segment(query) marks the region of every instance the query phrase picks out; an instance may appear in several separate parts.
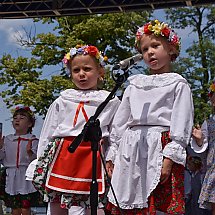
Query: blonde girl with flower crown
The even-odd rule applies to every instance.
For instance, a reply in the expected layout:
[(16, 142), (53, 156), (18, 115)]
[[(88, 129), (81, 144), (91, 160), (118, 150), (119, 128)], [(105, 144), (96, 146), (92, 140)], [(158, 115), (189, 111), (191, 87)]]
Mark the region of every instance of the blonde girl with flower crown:
[[(115, 115), (112, 126), (112, 131), (110, 137), (110, 146), (107, 153), (106, 159), (108, 172), (112, 177), (111, 181), (120, 207), (123, 213), (131, 215), (149, 214), (152, 215), (159, 211), (169, 214), (184, 214), (185, 210), (184, 193), (184, 168), (186, 160), (186, 147), (190, 140), (193, 123), (193, 104), (191, 92), (188, 82), (180, 75), (172, 71), (171, 64), (178, 57), (180, 49), (180, 42), (178, 36), (166, 23), (154, 20), (139, 28), (136, 35), (136, 48), (142, 54), (145, 64), (149, 67), (150, 75), (137, 74), (132, 76), (128, 79), (130, 83), (126, 89), (123, 96), (122, 101)], [(107, 208), (113, 214), (121, 214), (111, 190), (108, 196), (109, 202)]]
[[(92, 154), (90, 142), (82, 141), (74, 153), (69, 153), (68, 148), (76, 136), (80, 134), (85, 124), (88, 120), (95, 112), (97, 108), (106, 98), (110, 93), (105, 90), (98, 90), (98, 82), (104, 77), (104, 70), (105, 60), (97, 48), (91, 45), (79, 46), (71, 48), (68, 54), (66, 54), (63, 60), (70, 72), (71, 78), (77, 89), (68, 89), (60, 93), (60, 95), (51, 105), (46, 116), (40, 136), (36, 165), (33, 182), (39, 191), (44, 194), (45, 200), (50, 202), (50, 211), (51, 215), (60, 215), (69, 214), (76, 215), (89, 213), (90, 209), (89, 201), (90, 193), (90, 187), (92, 176)], [(110, 126), (114, 115), (119, 105), (119, 98), (113, 98), (106, 106), (98, 118), (100, 121), (100, 125), (102, 132), (102, 141), (98, 144), (101, 148), (107, 144), (103, 140), (108, 138)], [(97, 168), (98, 194), (102, 195), (105, 191), (104, 173), (99, 152), (97, 158)], [(103, 210), (98, 210), (98, 214), (104, 214)]]
[(195, 150), (194, 151), (198, 153), (202, 153), (207, 150), (206, 172), (201, 190), (201, 192), (199, 198), (199, 206), (200, 208), (212, 210), (212, 215), (215, 215), (215, 131), (215, 80), (211, 83), (209, 91), (209, 98), (212, 106), (213, 112), (212, 116), (208, 119), (204, 121), (201, 127), (197, 127), (193, 129), (193, 137), (195, 141), (191, 143), (191, 147)]
[(31, 133), (35, 123), (35, 119), (34, 114), (29, 107), (18, 106), (20, 107), (16, 107), (13, 117), (12, 123), (15, 133), (6, 136), (0, 139), (0, 158), (2, 161), (5, 168), (6, 166), (6, 177), (5, 194), (4, 199), (6, 206), (12, 208), (12, 215), (31, 215), (30, 208), (35, 202), (39, 198), (39, 194), (34, 187), (30, 181), (25, 181), (25, 173), (28, 166), (32, 160), (36, 158), (37, 149), (38, 145), (38, 139)]

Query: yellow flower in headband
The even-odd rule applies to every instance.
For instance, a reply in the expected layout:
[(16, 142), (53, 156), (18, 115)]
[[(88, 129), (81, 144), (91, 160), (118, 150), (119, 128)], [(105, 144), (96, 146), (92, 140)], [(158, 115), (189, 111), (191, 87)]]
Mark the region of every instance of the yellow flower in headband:
[(162, 28), (161, 23), (157, 20), (155, 20), (155, 24), (156, 23), (154, 26), (150, 27), (151, 31), (154, 32), (155, 35), (157, 36), (161, 34), (161, 30)]

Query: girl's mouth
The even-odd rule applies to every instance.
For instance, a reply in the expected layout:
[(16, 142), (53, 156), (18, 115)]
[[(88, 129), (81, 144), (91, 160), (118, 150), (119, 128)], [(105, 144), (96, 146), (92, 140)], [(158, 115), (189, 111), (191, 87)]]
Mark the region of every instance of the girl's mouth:
[(153, 65), (157, 63), (157, 59), (153, 58), (149, 60), (150, 65)]
[(81, 80), (78, 82), (83, 83), (87, 82), (85, 81), (87, 80)]

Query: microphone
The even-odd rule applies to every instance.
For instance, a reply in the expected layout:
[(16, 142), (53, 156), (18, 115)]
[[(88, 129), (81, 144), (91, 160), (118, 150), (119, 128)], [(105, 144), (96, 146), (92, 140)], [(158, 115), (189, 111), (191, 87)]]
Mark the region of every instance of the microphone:
[(122, 70), (126, 69), (137, 62), (141, 60), (142, 60), (142, 54), (137, 54), (133, 56), (121, 61), (116, 65), (115, 64), (114, 69), (122, 69)]

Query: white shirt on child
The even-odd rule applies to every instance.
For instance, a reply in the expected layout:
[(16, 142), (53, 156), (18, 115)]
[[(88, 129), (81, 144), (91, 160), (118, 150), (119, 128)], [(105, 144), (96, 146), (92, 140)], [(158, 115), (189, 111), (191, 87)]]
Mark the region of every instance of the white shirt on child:
[[(189, 85), (185, 79), (178, 74), (172, 73), (166, 73), (157, 75), (135, 75), (129, 78), (130, 84), (125, 91), (123, 97), (122, 101), (115, 115), (113, 122), (113, 127), (110, 138), (111, 144), (106, 156), (106, 160), (111, 160), (115, 163), (112, 179), (112, 184), (116, 194), (120, 207), (125, 209), (140, 208), (147, 207), (148, 198), (159, 182), (161, 172), (163, 156), (167, 157), (179, 164), (185, 165), (186, 159), (186, 147), (190, 140), (193, 123), (193, 104), (191, 91)], [(170, 130), (170, 137), (172, 141), (166, 145), (162, 151), (161, 136), (161, 132)], [(116, 202), (111, 191), (108, 193), (109, 201), (116, 205)]]
[[(62, 92), (61, 92), (59, 97), (53, 102), (48, 111), (44, 122), (40, 137), (37, 157), (39, 157), (43, 152), (45, 148), (52, 139), (56, 137), (76, 136), (80, 134), (86, 122), (86, 119), (83, 112), (83, 109), (86, 113), (88, 118), (95, 114), (97, 107), (106, 99), (110, 92), (103, 90), (82, 90), (68, 89)], [(109, 132), (110, 126), (112, 122), (113, 117), (120, 103), (119, 98), (115, 97), (108, 103), (104, 109), (100, 114), (98, 118), (99, 119), (103, 137), (109, 137)], [(80, 108), (79, 114), (76, 114), (80, 102), (84, 102), (83, 108)], [(74, 127), (75, 116), (77, 115), (77, 122)]]
[[(103, 90), (85, 90), (85, 91), (73, 89), (68, 89), (62, 92), (61, 92), (59, 97), (51, 104), (47, 113), (40, 136), (37, 157), (38, 158), (42, 155), (47, 145), (56, 137), (61, 137), (76, 136), (80, 134), (86, 122), (85, 115), (84, 117), (83, 108), (86, 113), (88, 118), (94, 115), (97, 108), (108, 96), (110, 92)], [(109, 132), (113, 117), (121, 101), (115, 96), (106, 106), (100, 114), (98, 118), (100, 122), (100, 127), (102, 131), (102, 137), (109, 137)], [(34, 171), (37, 163), (37, 159), (34, 159), (29, 166), (26, 172), (26, 180), (33, 180)], [(76, 113), (81, 102), (84, 102), (83, 106), (80, 109), (78, 115)], [(74, 127), (75, 116), (77, 115), (77, 120)]]
[[(7, 168), (6, 171), (7, 174), (6, 179), (6, 185), (5, 189), (6, 193), (11, 194), (9, 195), (26, 194), (31, 193), (37, 191), (34, 187), (31, 182), (25, 180), (25, 173), (27, 168), (29, 164), (36, 156), (38, 144), (38, 139), (36, 139), (35, 135), (31, 134), (29, 134), (17, 136), (13, 134), (10, 134), (4, 138), (4, 143), (3, 147), (0, 151), (0, 158), (3, 162), (3, 165)], [(31, 158), (28, 156), (26, 148), (28, 143), (29, 143), (29, 140), (32, 140), (32, 146), (31, 151), (32, 149), (33, 154)], [(23, 138), (20, 142), (20, 144), (18, 144), (18, 139), (19, 137)]]

